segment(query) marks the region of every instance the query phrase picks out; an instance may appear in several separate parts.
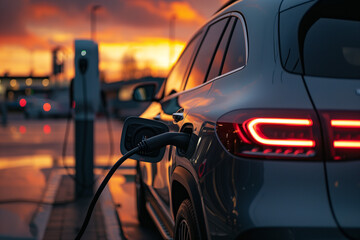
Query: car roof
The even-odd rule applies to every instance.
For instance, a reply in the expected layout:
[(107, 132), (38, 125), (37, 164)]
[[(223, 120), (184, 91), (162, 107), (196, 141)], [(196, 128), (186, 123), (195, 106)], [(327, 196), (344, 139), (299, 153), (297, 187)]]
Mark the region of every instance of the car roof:
[(274, 16), (278, 13), (280, 5), (283, 0), (230, 0), (224, 4), (218, 11), (216, 11), (212, 17), (210, 22), (218, 17), (231, 12), (239, 12), (246, 18), (250, 16), (260, 16), (266, 12), (266, 13)]
[(221, 11), (232, 4), (238, 1), (239, 0), (230, 0), (228, 1), (219, 8), (214, 14), (215, 14)]

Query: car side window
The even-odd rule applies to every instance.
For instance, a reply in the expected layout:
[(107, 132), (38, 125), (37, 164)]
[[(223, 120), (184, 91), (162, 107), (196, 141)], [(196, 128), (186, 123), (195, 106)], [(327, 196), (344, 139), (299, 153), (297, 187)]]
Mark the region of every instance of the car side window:
[(246, 42), (244, 32), (244, 28), (242, 23), (240, 19), (237, 19), (234, 28), (226, 55), (221, 74), (224, 74), (231, 71), (241, 67), (245, 65), (246, 61)]
[(220, 38), (223, 34), (224, 29), (229, 19), (225, 18), (211, 25), (210, 26), (202, 43), (196, 57), (194, 62), (186, 84), (185, 90), (190, 89), (204, 83), (207, 72), (211, 61), (218, 45)]
[(234, 23), (236, 19), (235, 17), (232, 17), (230, 21), (222, 38), (214, 58), (211, 65), (209, 73), (207, 77), (206, 81), (210, 80), (220, 75), (221, 73), (221, 67), (226, 49), (228, 44), (233, 27)]
[(190, 62), (193, 55), (193, 53), (197, 46), (201, 35), (201, 33), (199, 33), (191, 40), (179, 59), (173, 68), (168, 77), (166, 81), (165, 92), (165, 96), (178, 92), (181, 90), (182, 85), (187, 68)]

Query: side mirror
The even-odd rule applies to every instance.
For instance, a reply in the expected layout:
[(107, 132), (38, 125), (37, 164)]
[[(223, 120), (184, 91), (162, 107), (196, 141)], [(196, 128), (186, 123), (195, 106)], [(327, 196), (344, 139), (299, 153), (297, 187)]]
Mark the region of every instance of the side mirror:
[[(160, 122), (152, 120), (135, 117), (130, 117), (125, 120), (122, 132), (120, 147), (120, 150), (123, 155), (129, 151), (134, 148), (143, 140), (169, 131), (168, 126)], [(165, 152), (165, 147), (148, 153), (143, 154), (139, 153), (138, 154), (134, 154), (131, 158), (136, 160), (150, 162), (156, 162), (160, 161), (163, 157)]]
[(153, 101), (156, 87), (155, 84), (147, 84), (145, 85), (141, 85), (135, 88), (133, 94), (133, 100), (135, 101), (144, 102), (148, 102)]

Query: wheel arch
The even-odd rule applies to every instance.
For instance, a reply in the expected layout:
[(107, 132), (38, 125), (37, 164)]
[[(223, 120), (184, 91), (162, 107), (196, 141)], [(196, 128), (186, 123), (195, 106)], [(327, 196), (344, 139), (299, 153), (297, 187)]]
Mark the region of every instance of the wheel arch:
[(175, 219), (176, 215), (181, 204), (184, 200), (188, 198), (191, 202), (196, 213), (197, 221), (198, 221), (201, 235), (203, 238), (207, 238), (207, 229), (204, 216), (203, 210), (203, 206), (200, 193), (199, 193), (195, 179), (188, 170), (178, 165), (175, 169), (172, 175), (171, 190), (172, 212)]

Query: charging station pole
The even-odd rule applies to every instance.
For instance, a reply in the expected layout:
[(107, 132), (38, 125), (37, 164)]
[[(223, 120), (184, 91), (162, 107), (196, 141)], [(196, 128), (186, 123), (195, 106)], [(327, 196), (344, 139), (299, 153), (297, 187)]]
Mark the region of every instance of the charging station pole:
[(98, 45), (94, 41), (88, 40), (75, 40), (75, 75), (73, 89), (73, 93), (75, 104), (75, 172), (75, 192), (77, 197), (84, 197), (93, 195), (94, 175), (93, 171), (94, 165), (94, 119), (98, 107), (100, 96), (99, 67), (98, 69)]

